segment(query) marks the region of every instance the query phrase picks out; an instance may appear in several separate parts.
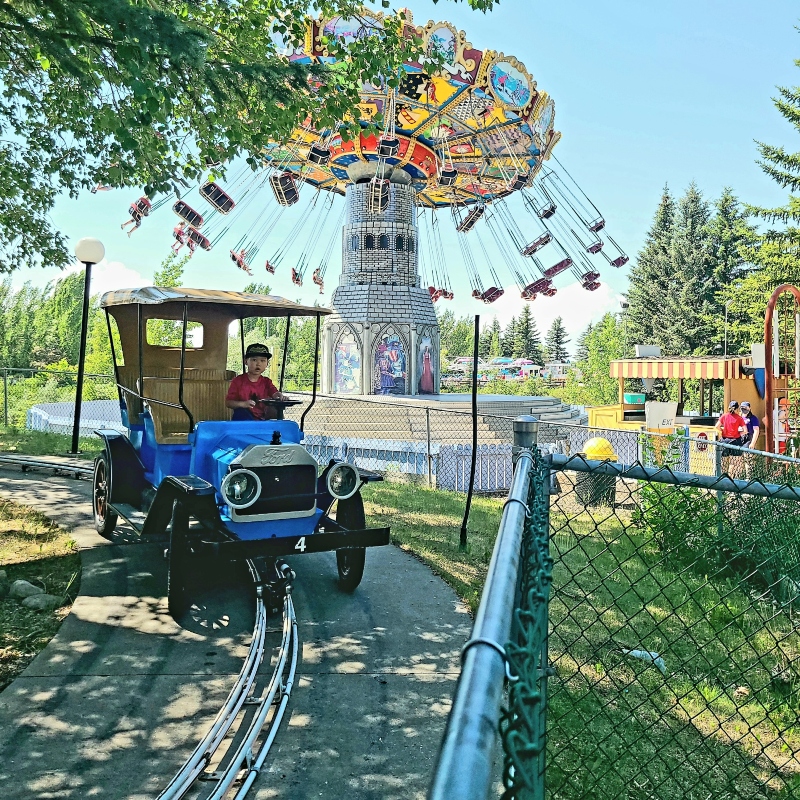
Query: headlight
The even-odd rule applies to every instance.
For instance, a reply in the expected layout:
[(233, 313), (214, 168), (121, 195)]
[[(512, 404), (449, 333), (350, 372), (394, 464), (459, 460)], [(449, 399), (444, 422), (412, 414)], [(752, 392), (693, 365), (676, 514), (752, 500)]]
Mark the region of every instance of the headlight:
[(360, 478), (356, 469), (349, 464), (345, 463), (339, 463), (330, 469), (327, 475), (326, 482), (329, 493), (336, 499), (346, 499), (354, 495), (359, 488)]
[(221, 485), (221, 493), (226, 502), (232, 507), (238, 510), (247, 508), (252, 505), (258, 500), (261, 493), (261, 481), (255, 473), (247, 469), (237, 469), (227, 474), (224, 478)]

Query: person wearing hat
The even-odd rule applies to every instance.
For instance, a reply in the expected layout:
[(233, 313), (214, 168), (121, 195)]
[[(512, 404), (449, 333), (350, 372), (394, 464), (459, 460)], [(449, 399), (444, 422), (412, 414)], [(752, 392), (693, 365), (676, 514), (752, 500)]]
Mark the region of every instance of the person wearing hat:
[(758, 418), (751, 412), (751, 404), (745, 400), (740, 406), (741, 417), (747, 429), (743, 446), (752, 449), (756, 449), (756, 444), (759, 438), (760, 430)]
[[(721, 443), (741, 447), (743, 445), (747, 431), (747, 427), (739, 413), (739, 403), (736, 401), (730, 401), (727, 413), (721, 415), (715, 427), (719, 433)], [(741, 452), (737, 450), (728, 451), (727, 448), (722, 452), (726, 458), (732, 456), (736, 457), (741, 456)]]
[(258, 402), (263, 399), (286, 399), (278, 390), (270, 379), (263, 374), (266, 371), (271, 354), (267, 346), (258, 342), (248, 346), (245, 353), (245, 363), (246, 371), (232, 380), (226, 396), (226, 407), (233, 410), (232, 420), (274, 419), (278, 416), (276, 409)]

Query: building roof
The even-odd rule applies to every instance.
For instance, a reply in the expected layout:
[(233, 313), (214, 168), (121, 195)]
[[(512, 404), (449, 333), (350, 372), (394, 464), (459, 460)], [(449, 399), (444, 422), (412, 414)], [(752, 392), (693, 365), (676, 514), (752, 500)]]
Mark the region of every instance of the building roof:
[(328, 308), (302, 305), (274, 295), (263, 295), (211, 289), (206, 290), (181, 287), (150, 287), (127, 289), (108, 292), (102, 296), (100, 303), (103, 308), (126, 305), (162, 305), (192, 303), (210, 304), (225, 307), (234, 318), (254, 317), (314, 316), (318, 314), (325, 315), (332, 313)]
[(670, 358), (642, 358), (614, 360), (610, 362), (610, 377), (617, 378), (714, 379), (737, 379), (746, 377), (742, 371), (742, 367), (750, 365), (752, 361), (751, 356), (723, 357), (704, 357)]

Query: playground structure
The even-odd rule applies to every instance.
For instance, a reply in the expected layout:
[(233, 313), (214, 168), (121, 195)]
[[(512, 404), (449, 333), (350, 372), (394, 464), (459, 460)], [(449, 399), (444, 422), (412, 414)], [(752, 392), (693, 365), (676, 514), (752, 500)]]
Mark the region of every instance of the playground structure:
[[(422, 38), (425, 58), (404, 64), (396, 89), (385, 79), (363, 83), (358, 111), (362, 133), (347, 139), (343, 123), (319, 129), (310, 117), (283, 141), (269, 142), (258, 169), (233, 165), (224, 179), (214, 172), (171, 206), (180, 219), (172, 249), (211, 250), (241, 222), (239, 239), (224, 247), (234, 265), (248, 275), (290, 273), (293, 285), (301, 289), (310, 268), (314, 293), (325, 293), (326, 273), (337, 237), (342, 236), (342, 268), (323, 335), (322, 391), (347, 394), (438, 394), (439, 385), (439, 333), (433, 305), (465, 290), (480, 303), (494, 304), (513, 284), (524, 301), (553, 296), (567, 273), (589, 292), (600, 287), (600, 266), (622, 267), (629, 259), (606, 232), (606, 220), (552, 153), (561, 135), (555, 128), (555, 104), (518, 59), (500, 52), (476, 49), (449, 21), (416, 26), (407, 11), (404, 34)], [(349, 42), (380, 34), (383, 17), (365, 10), (357, 19), (308, 20), (305, 41), (300, 47), (283, 47), (288, 60), (301, 63), (332, 63), (326, 43), (335, 38)], [(271, 238), (292, 207), (311, 195), (307, 205), (276, 246)], [(456, 234), (458, 250), (447, 254), (442, 234), (446, 225)], [(149, 214), (173, 200), (163, 197), (153, 202)], [(345, 196), (345, 209), (336, 211), (336, 196)]]

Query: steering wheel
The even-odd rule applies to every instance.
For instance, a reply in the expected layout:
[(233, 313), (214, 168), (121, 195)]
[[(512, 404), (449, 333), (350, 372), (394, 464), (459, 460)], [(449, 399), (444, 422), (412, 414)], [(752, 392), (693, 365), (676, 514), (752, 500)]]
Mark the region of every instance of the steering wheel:
[(277, 420), (284, 420), (284, 410), (286, 407), (298, 405), (302, 404), (303, 401), (291, 399), (282, 399), (264, 398), (256, 401), (261, 404), (274, 407), (277, 413)]

